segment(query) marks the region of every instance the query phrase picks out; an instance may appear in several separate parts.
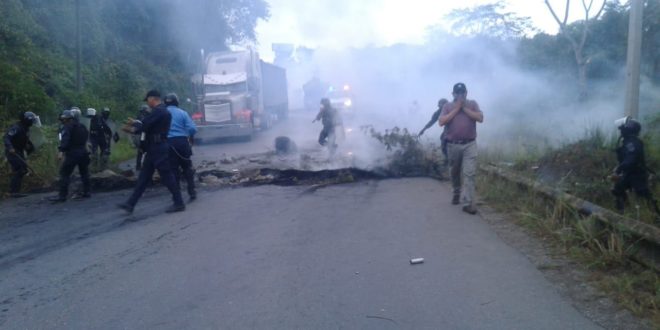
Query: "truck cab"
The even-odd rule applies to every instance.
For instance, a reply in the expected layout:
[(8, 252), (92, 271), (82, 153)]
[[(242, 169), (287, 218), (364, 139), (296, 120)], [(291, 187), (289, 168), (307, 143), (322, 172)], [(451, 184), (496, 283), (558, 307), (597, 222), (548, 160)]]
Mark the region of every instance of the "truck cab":
[(286, 78), (286, 73), (283, 69), (264, 62), (260, 60), (257, 53), (251, 50), (212, 53), (205, 57), (204, 72), (193, 77), (193, 85), (197, 99), (197, 112), (193, 114), (193, 118), (196, 122), (199, 130), (196, 137), (201, 140), (233, 136), (250, 138), (255, 131), (269, 128), (277, 118), (285, 117), (288, 110), (288, 96)]

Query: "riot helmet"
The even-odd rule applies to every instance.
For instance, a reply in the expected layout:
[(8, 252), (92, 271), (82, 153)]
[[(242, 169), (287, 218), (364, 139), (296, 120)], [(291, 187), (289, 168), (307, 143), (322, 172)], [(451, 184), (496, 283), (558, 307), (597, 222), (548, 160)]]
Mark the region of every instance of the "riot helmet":
[(178, 107), (179, 105), (178, 96), (174, 93), (168, 93), (165, 97), (164, 101), (165, 105), (169, 106), (173, 105)]
[(327, 98), (322, 98), (320, 104), (325, 108), (330, 108), (331, 106), (330, 100)]
[(35, 113), (28, 111), (26, 112), (22, 112), (19, 117), (21, 123), (27, 127), (33, 126), (33, 125), (37, 127), (41, 127), (41, 124), (39, 116), (38, 117)]
[(78, 119), (80, 118), (82, 114), (81, 110), (77, 107), (72, 107), (70, 110), (70, 112), (74, 119)]
[(620, 131), (622, 137), (634, 136), (638, 136), (641, 130), (641, 124), (636, 120), (629, 116), (616, 120), (615, 123)]
[(96, 109), (92, 108), (88, 108), (87, 111), (87, 116), (93, 117), (94, 115), (95, 117), (97, 112)]
[(104, 119), (108, 119), (110, 114), (110, 109), (108, 107), (104, 107), (102, 111), (101, 115)]
[(75, 118), (74, 114), (72, 110), (64, 110), (60, 116), (60, 120), (64, 122), (64, 121), (71, 120)]

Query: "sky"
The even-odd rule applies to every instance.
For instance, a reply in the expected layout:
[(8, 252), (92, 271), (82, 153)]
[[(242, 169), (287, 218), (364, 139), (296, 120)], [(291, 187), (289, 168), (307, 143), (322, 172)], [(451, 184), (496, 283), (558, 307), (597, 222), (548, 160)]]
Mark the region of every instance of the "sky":
[[(267, 21), (260, 21), (257, 27), (259, 50), (264, 58), (272, 58), (271, 43), (288, 43), (315, 48), (343, 49), (354, 47), (358, 48), (366, 46), (386, 46), (398, 43), (419, 44), (424, 43), (428, 27), (446, 24), (442, 18), (453, 9), (470, 7), (495, 2), (491, 0), (465, 0), (458, 2), (433, 0), (268, 0), (271, 10), (271, 18)], [(558, 26), (542, 0), (507, 0), (507, 9), (521, 16), (529, 16), (536, 27), (545, 33), (555, 34), (558, 30)], [(582, 1), (574, 0), (571, 3), (571, 14), (569, 21), (583, 17)], [(550, 3), (559, 15), (563, 15), (566, 1), (562, 0), (551, 0)], [(594, 7), (598, 7), (602, 0), (594, 0)]]

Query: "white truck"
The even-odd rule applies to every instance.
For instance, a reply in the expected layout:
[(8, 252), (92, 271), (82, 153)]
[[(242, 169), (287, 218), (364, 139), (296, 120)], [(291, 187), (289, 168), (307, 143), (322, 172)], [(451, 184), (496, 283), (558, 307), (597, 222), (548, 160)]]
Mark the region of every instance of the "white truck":
[(193, 86), (197, 104), (196, 111), (192, 116), (198, 127), (197, 140), (207, 140), (223, 137), (244, 137), (250, 139), (255, 131), (267, 129), (273, 125), (274, 121), (285, 119), (288, 115), (288, 96), (286, 70), (259, 59), (258, 53), (252, 50), (242, 50), (211, 53), (204, 57), (203, 72), (193, 77)]

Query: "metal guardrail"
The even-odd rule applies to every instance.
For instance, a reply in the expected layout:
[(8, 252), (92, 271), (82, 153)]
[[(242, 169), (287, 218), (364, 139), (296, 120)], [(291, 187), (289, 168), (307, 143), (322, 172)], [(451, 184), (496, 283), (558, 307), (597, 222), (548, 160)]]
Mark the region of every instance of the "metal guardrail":
[(582, 215), (591, 217), (606, 225), (628, 234), (638, 241), (638, 249), (634, 252), (632, 256), (634, 260), (660, 272), (660, 255), (657, 253), (660, 249), (660, 228), (650, 224), (628, 218), (595, 204), (562, 191), (539, 182), (492, 165), (481, 165), (480, 170), (487, 174), (509, 182), (514, 183), (529, 190), (537, 193), (544, 197), (555, 201), (564, 203), (572, 207)]

